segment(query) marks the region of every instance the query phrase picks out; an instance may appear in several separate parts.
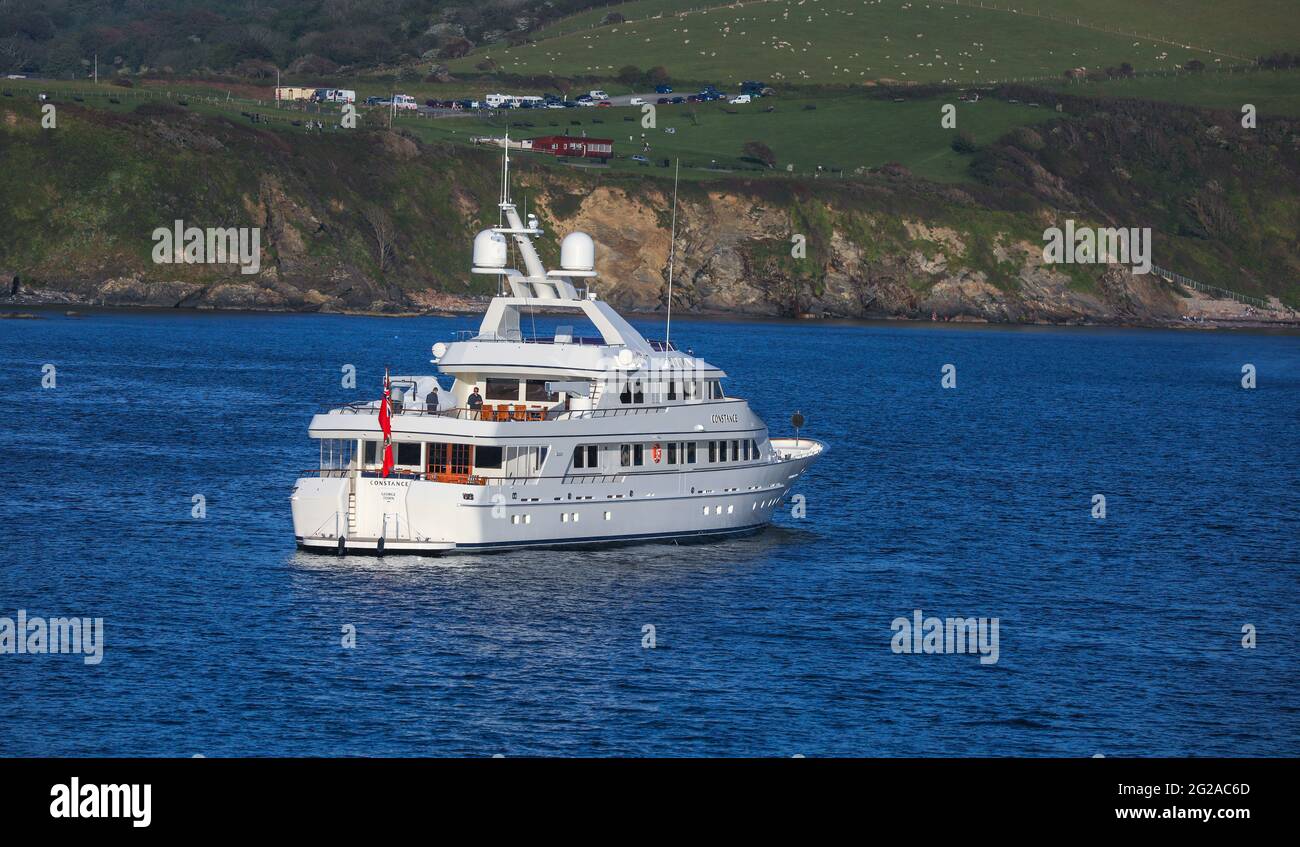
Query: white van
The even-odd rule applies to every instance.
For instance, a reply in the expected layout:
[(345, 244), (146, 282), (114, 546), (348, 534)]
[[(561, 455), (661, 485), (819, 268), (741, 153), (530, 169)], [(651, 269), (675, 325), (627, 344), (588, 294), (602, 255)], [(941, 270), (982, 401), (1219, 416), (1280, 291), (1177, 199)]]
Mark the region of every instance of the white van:
[(741, 94), (731, 98), (728, 102), (731, 104), (748, 104), (752, 102), (751, 94)]
[(417, 102), (412, 96), (403, 94), (395, 94), (392, 99), (392, 106), (398, 110), (416, 110), (418, 106)]
[(588, 92), (589, 96), (594, 100), (601, 101), (609, 99), (608, 95), (602, 90), (596, 89), (598, 90), (592, 90)]

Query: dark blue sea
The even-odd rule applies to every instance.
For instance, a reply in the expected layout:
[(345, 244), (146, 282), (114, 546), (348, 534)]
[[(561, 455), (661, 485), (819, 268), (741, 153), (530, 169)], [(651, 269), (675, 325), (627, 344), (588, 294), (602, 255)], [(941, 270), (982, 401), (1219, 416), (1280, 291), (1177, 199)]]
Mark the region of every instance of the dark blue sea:
[[(306, 424), (325, 403), (377, 397), (385, 364), (396, 373), (428, 373), (430, 345), (477, 320), (101, 311), (70, 318), (51, 310), (36, 320), (1, 320), (0, 615), (103, 617), (105, 650), (98, 666), (73, 655), (0, 654), (0, 756), (1067, 756), (1300, 756), (1300, 337), (1268, 333), (675, 321), (673, 337), (729, 372), (728, 393), (747, 398), (779, 436), (796, 409), (831, 450), (797, 485), (807, 511), (752, 537), (716, 543), (426, 558), (324, 557), (295, 551), (288, 500), (297, 472), (318, 460)], [(891, 621), (922, 614), (999, 619), (999, 657), (993, 664), (969, 654), (895, 654)], [(340, 388), (342, 365), (356, 365), (359, 389)], [(941, 388), (943, 365), (956, 366), (956, 388)], [(1256, 366), (1257, 388), (1241, 387), (1245, 363)], [(42, 388), (42, 365), (55, 365), (56, 388)], [(206, 498), (206, 518), (192, 518), (193, 494)], [(341, 647), (343, 626), (356, 626), (356, 647)], [(1106, 497), (1106, 518), (1092, 517), (1095, 494)], [(642, 647), (644, 626), (655, 627), (656, 647)]]

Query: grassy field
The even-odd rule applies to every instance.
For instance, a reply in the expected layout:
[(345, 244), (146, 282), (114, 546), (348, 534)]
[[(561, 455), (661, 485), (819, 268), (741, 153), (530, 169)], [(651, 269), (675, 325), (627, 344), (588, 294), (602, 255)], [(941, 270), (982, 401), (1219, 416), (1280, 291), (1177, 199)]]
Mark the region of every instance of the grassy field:
[(1300, 117), (1300, 70), (1273, 71), (1269, 70), (1233, 72), (1182, 74), (1076, 83), (1051, 83), (1051, 88), (1083, 96), (1114, 96), (1176, 103), (1239, 112), (1243, 104), (1252, 103), (1261, 115), (1276, 115)]
[[(1055, 114), (1050, 110), (989, 100), (966, 104), (950, 97), (897, 103), (854, 93), (793, 98), (767, 98), (747, 105), (729, 106), (720, 102), (657, 107), (655, 128), (642, 129), (640, 108), (504, 111), (492, 117), (478, 115), (440, 118), (402, 116), (394, 124), (426, 140), (469, 144), (471, 136), (501, 136), (508, 128), (514, 138), (567, 133), (613, 138), (618, 159), (613, 167), (663, 175), (662, 169), (633, 162), (624, 157), (640, 153), (655, 161), (681, 157), (686, 178), (706, 177), (716, 168), (745, 168), (764, 173), (758, 164), (741, 160), (746, 141), (759, 141), (771, 148), (777, 159), (776, 173), (808, 176), (816, 173), (818, 166), (847, 172), (897, 161), (921, 176), (944, 182), (965, 180), (969, 157), (953, 152), (951, 144), (955, 130), (940, 127), (941, 107), (951, 101), (957, 108), (957, 128), (970, 132), (978, 144), (991, 142), (1015, 127), (1048, 120)], [(260, 115), (273, 126), (303, 132), (291, 122), (320, 119), (327, 124), (337, 123), (337, 113), (329, 109), (324, 115), (225, 101), (220, 95), (196, 91), (184, 99), (189, 110), (247, 121), (246, 113)], [(102, 85), (92, 93), (82, 94), (85, 105), (126, 112), (145, 102), (178, 102), (159, 91), (124, 90)], [(90, 88), (84, 84), (23, 82), (5, 87), (29, 99), (38, 88), (63, 101)], [(360, 112), (360, 124), (387, 125), (388, 113), (382, 109)]]
[[(1289, 0), (1046, 0), (1026, 3), (1018, 12), (963, 3), (927, 3), (914, 0), (768, 0), (686, 12), (687, 0), (642, 0), (574, 15), (536, 34), (535, 43), (513, 48), (491, 44), (452, 64), (453, 70), (470, 71), (488, 55), (509, 73), (614, 76), (623, 65), (666, 66), (675, 79), (734, 84), (744, 79), (845, 84), (885, 78), (915, 82), (982, 82), (1030, 77), (1056, 77), (1070, 67), (1103, 67), (1128, 62), (1138, 69), (1169, 68), (1195, 58), (1208, 64), (1237, 64), (1273, 50), (1294, 49), (1300, 42), (1300, 19)], [(628, 22), (591, 28), (611, 10), (624, 15)]]
[[(547, 110), (505, 113), (497, 119), (466, 118), (402, 122), (424, 137), (463, 141), (474, 135), (501, 135), (509, 126), (515, 138), (566, 133), (615, 138), (615, 151), (622, 156), (643, 153), (643, 131), (651, 149), (645, 155), (654, 162), (681, 157), (685, 170), (706, 169), (711, 166), (757, 168), (753, 162), (741, 161), (745, 141), (761, 141), (774, 151), (779, 173), (792, 164), (795, 175), (815, 174), (818, 165), (847, 172), (897, 161), (921, 176), (942, 181), (965, 180), (969, 158), (950, 149), (954, 130), (940, 128), (941, 106), (953, 98), (895, 103), (850, 95), (803, 98), (773, 98), (743, 107), (715, 103), (658, 107), (656, 128), (642, 130), (638, 108)], [(1055, 114), (1045, 109), (986, 100), (978, 103), (956, 103), (958, 128), (970, 131), (977, 143), (989, 143), (1017, 126), (1047, 120)], [(654, 171), (661, 169), (619, 159), (615, 167)], [(768, 104), (776, 109), (770, 113), (763, 111)]]

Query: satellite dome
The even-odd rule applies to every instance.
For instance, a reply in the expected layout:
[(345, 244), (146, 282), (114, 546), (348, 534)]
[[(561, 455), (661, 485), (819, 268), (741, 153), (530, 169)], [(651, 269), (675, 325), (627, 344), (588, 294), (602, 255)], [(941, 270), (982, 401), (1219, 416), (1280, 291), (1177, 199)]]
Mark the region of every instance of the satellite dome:
[(505, 268), (507, 261), (507, 242), (503, 235), (488, 229), (478, 233), (474, 240), (473, 251), (473, 264), (475, 268), (501, 269)]
[(574, 232), (565, 237), (561, 244), (561, 266), (564, 272), (572, 275), (594, 276), (594, 242), (588, 234), (581, 232)]

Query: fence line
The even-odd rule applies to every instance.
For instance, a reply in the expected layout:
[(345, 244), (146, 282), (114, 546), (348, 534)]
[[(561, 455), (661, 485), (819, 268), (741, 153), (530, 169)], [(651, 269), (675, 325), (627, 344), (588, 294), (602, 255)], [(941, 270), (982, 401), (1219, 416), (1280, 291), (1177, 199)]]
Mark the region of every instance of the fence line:
[(1168, 280), (1193, 289), (1216, 295), (1220, 299), (1231, 299), (1249, 305), (1255, 306), (1272, 311), (1273, 307), (1264, 299), (1250, 296), (1216, 286), (1208, 285), (1180, 274), (1153, 265), (1151, 271)]

